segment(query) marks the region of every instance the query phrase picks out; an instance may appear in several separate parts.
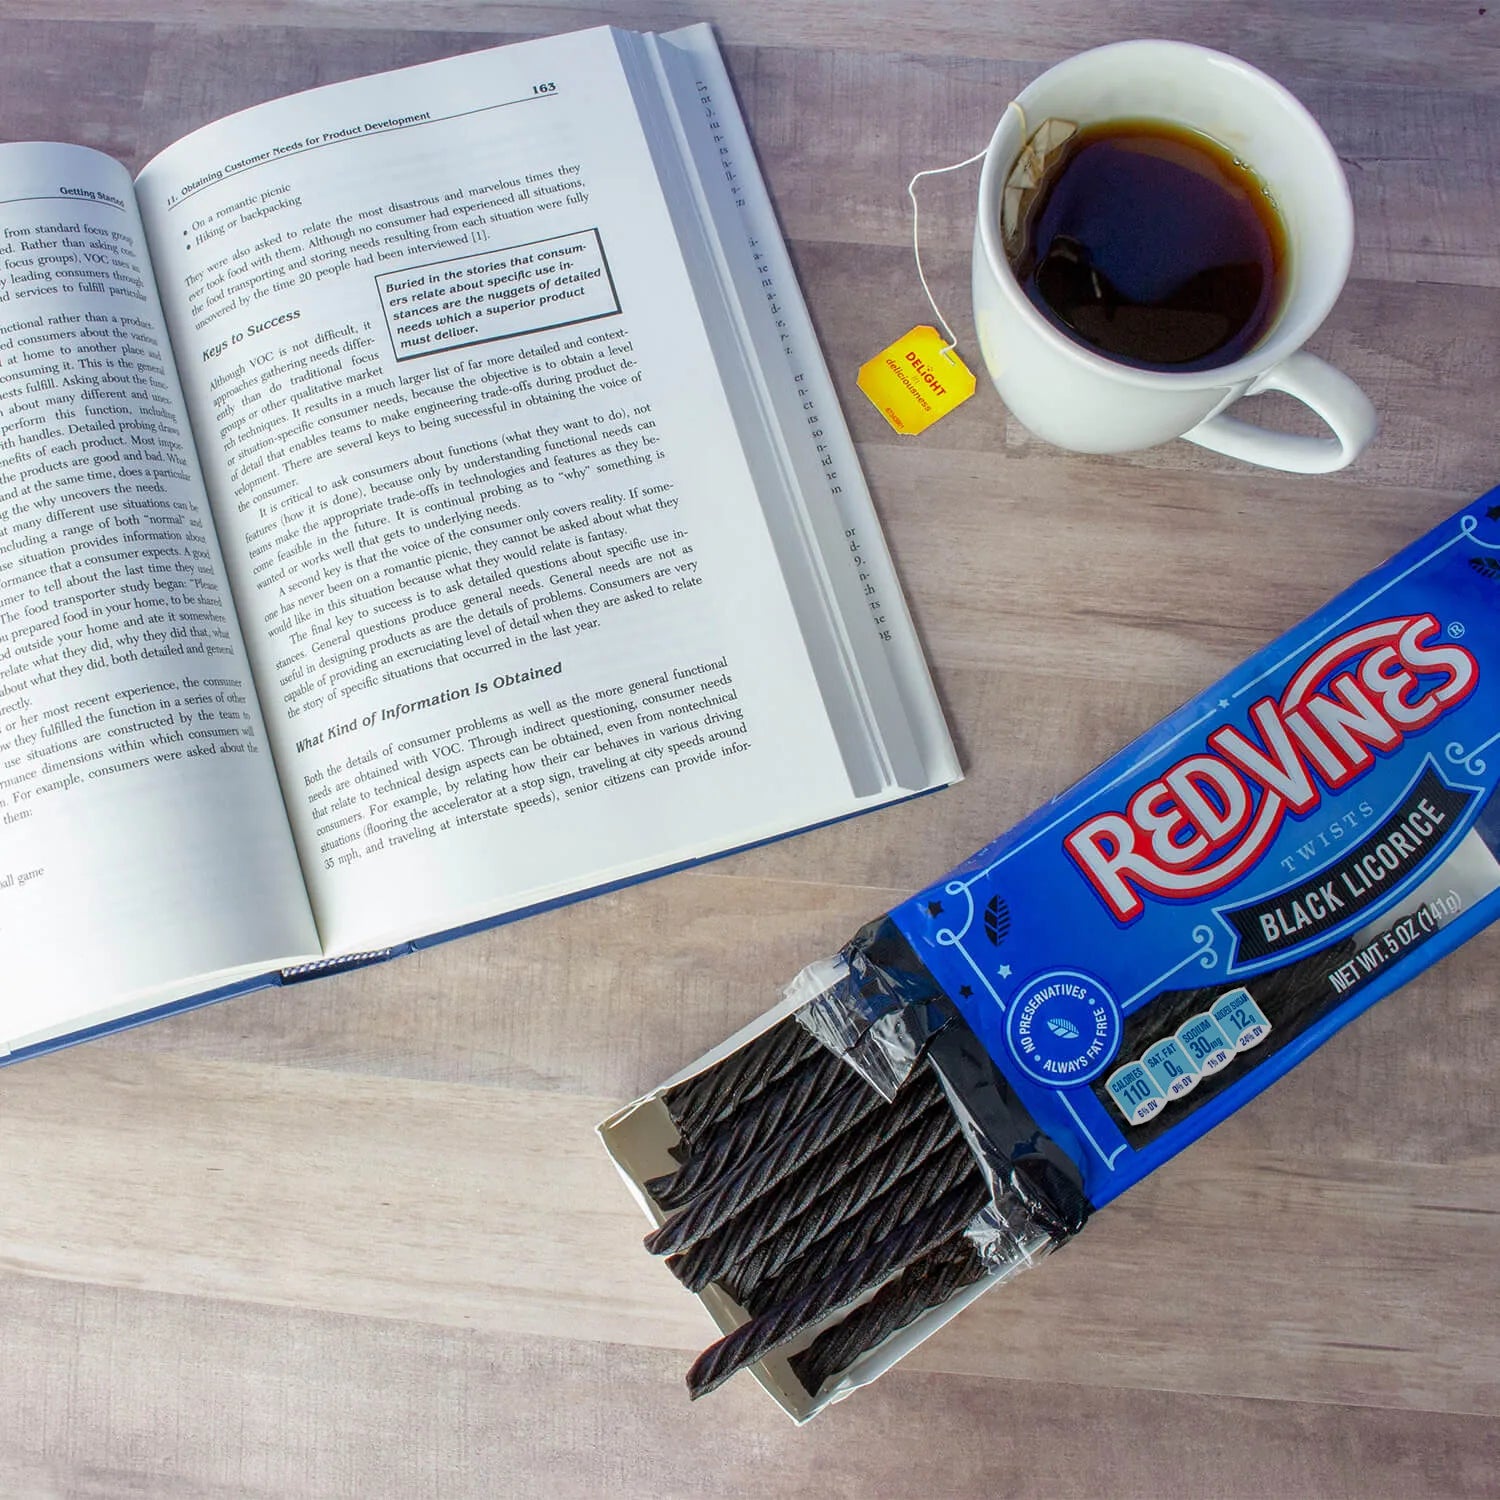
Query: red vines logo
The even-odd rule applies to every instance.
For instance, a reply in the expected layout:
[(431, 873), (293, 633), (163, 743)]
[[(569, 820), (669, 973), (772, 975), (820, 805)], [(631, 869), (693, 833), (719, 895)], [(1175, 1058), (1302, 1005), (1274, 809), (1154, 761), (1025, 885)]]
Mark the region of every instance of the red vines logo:
[(1193, 898), (1220, 890), (1251, 869), (1272, 844), (1286, 814), (1303, 815), (1318, 805), (1324, 794), (1352, 783), (1374, 764), (1374, 751), (1392, 752), (1409, 736), (1460, 704), (1478, 683), (1479, 667), (1470, 652), (1452, 643), (1433, 644), (1440, 627), (1431, 614), (1382, 620), (1353, 628), (1308, 657), (1278, 699), (1263, 697), (1249, 709), (1249, 734), (1227, 724), (1208, 735), (1206, 749), (1190, 755), (1131, 796), (1123, 812), (1106, 812), (1090, 818), (1065, 837), (1064, 846), (1114, 917), (1126, 923), (1142, 914), (1144, 893), (1163, 898)]

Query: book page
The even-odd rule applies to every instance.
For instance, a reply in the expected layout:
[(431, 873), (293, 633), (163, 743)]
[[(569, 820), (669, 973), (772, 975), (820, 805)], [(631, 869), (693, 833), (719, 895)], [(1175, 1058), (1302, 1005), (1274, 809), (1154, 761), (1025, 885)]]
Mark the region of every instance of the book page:
[(206, 128), (157, 157), (138, 182), (237, 598), (322, 930), (333, 946), (370, 946), (789, 830), (859, 806), (814, 678), (610, 31), (595, 31), (463, 57), (274, 102)]
[(126, 170), (103, 155), (67, 145), (0, 146), (0, 630), (0, 936), (6, 955), (0, 994), (0, 1043), (9, 1046), (99, 1012), (191, 994), (209, 972), (263, 968), (317, 951), (317, 941), (217, 547)]

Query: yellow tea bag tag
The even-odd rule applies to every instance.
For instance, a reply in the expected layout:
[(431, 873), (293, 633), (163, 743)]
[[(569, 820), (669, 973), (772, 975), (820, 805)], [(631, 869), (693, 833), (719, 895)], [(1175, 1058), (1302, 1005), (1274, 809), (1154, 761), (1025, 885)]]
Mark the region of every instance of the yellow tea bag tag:
[(860, 367), (857, 384), (898, 434), (917, 435), (973, 395), (977, 384), (973, 374), (933, 326), (917, 326)]

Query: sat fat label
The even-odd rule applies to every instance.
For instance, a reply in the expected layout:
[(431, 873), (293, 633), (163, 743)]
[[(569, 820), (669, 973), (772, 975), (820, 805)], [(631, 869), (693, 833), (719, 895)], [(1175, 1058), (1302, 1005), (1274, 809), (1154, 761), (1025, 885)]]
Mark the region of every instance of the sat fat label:
[(892, 915), (1044, 1129), (1078, 1162), (1094, 1205), (1107, 1201), (1264, 1087), (1326, 1035), (1485, 924), (1500, 910), (1500, 801), (1490, 807), (1500, 768), (1500, 490), (1433, 531)]

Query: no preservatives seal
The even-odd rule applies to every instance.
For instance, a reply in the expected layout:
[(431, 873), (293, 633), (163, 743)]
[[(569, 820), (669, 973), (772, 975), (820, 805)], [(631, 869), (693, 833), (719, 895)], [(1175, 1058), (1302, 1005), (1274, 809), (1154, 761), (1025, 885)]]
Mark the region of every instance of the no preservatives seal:
[(1117, 1054), (1121, 1041), (1122, 1022), (1119, 1007), (1111, 993), (1099, 979), (1082, 971), (1054, 970), (1029, 979), (1019, 990), (1006, 1011), (1005, 1034), (1009, 1050), (1024, 1074), (1035, 1082), (1058, 1088), (1088, 1083), (1103, 1073)]

